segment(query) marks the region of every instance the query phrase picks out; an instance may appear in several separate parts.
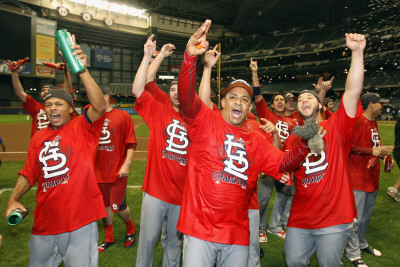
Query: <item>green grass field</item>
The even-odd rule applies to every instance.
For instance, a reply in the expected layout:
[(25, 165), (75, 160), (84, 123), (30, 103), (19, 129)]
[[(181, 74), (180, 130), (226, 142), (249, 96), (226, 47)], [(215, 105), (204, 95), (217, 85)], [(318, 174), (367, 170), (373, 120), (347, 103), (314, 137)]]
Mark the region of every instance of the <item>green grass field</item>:
[[(390, 174), (381, 172), (380, 191), (378, 195), (374, 214), (371, 220), (367, 237), (370, 244), (381, 251), (383, 256), (379, 258), (369, 255), (363, 255), (363, 258), (369, 266), (400, 266), (400, 252), (398, 248), (400, 237), (400, 203), (395, 202), (386, 195), (387, 187), (393, 185), (400, 173), (397, 167)], [(33, 213), (35, 205), (35, 190), (31, 190), (20, 200), (29, 209), (30, 213), (20, 225), (12, 227), (7, 225), (3, 216), (0, 220), (0, 232), (3, 236), (3, 242), (0, 251), (0, 266), (27, 266), (29, 255), (28, 243), (33, 222)], [(114, 219), (114, 233), (117, 243), (99, 256), (99, 266), (112, 267), (135, 266), (136, 258), (137, 242), (133, 248), (126, 249), (122, 246), (125, 233), (125, 227), (117, 215)], [(17, 179), (17, 173), (23, 166), (25, 162), (3, 162), (0, 171), (0, 214), (4, 214), (6, 204)], [(283, 250), (284, 240), (268, 234), (268, 242), (260, 244), (266, 254), (261, 260), (261, 266), (285, 266)], [(127, 202), (131, 209), (133, 220), (137, 227), (137, 231), (140, 231), (140, 213), (142, 194), (140, 188), (127, 188)], [(146, 161), (134, 161), (132, 166), (128, 184), (132, 186), (141, 186), (143, 179), (146, 165)], [(394, 123), (379, 123), (379, 128), (383, 145), (393, 145), (394, 137)], [(163, 250), (159, 242), (155, 250), (153, 266), (161, 266)], [(99, 243), (104, 239), (104, 232), (101, 221), (99, 225)], [(268, 215), (271, 214), (275, 197), (271, 196)], [(314, 255), (309, 266), (319, 266)], [(344, 266), (353, 266), (350, 261), (345, 258), (343, 260)], [(0, 123), (14, 119), (0, 116)], [(143, 127), (140, 131), (145, 135), (147, 130)], [(17, 116), (17, 122), (24, 121)], [(340, 206), (337, 211), (340, 212)]]

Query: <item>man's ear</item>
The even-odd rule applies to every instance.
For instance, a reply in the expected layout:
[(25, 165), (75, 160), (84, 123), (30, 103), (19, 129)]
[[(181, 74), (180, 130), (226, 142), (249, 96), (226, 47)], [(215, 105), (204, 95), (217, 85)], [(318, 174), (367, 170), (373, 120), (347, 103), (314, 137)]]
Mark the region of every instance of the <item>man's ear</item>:
[(221, 101), (221, 105), (223, 109), (225, 106), (225, 99), (224, 97)]

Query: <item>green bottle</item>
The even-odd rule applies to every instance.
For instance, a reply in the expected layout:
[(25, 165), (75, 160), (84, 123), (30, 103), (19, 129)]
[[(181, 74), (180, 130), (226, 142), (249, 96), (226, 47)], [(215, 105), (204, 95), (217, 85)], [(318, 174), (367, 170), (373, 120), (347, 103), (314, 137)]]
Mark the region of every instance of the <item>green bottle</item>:
[(77, 74), (81, 73), (85, 71), (85, 67), (82, 61), (77, 59), (74, 55), (71, 54), (76, 50), (70, 48), (72, 45), (76, 45), (73, 41), (71, 35), (67, 30), (63, 29), (62, 30), (58, 30), (55, 35), (55, 36), (58, 46), (62, 53), (69, 67), (71, 74)]
[(23, 218), (27, 215), (28, 211), (26, 212), (18, 208), (12, 211), (7, 218), (7, 223), (12, 226), (15, 226), (22, 222)]

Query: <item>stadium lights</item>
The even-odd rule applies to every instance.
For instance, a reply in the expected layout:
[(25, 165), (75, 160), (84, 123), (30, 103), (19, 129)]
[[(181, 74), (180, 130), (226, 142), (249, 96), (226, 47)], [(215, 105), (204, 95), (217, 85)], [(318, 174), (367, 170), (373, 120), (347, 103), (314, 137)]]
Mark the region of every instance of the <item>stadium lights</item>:
[(132, 16), (136, 16), (140, 18), (148, 19), (148, 15), (147, 15), (145, 10), (142, 10), (127, 6), (109, 2), (110, 1), (96, 0), (67, 0), (71, 2), (80, 4), (85, 5), (88, 7), (93, 7), (111, 12)]

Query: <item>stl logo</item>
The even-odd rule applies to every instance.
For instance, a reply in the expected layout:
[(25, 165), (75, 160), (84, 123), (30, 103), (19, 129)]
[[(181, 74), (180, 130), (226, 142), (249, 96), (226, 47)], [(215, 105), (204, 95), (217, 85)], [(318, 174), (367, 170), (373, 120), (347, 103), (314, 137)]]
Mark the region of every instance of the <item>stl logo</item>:
[(277, 129), (282, 143), (288, 138), (290, 133), (289, 132), (289, 126), (287, 122), (283, 122), (280, 120), (278, 120), (275, 126), (276, 126)]
[(234, 135), (226, 134), (226, 139), (224, 142), (224, 146), (225, 152), (229, 159), (225, 159), (223, 162), (225, 166), (223, 171), (242, 179), (248, 181), (248, 176), (244, 173), (247, 171), (248, 167), (247, 153), (244, 146), (244, 142), (240, 139), (237, 141), (234, 140)]
[(99, 144), (107, 144), (111, 142), (110, 138), (109, 140), (111, 134), (109, 130), (108, 131), (108, 126), (110, 122), (110, 120), (109, 119), (105, 119), (103, 127), (101, 133)]
[(305, 173), (306, 175), (311, 174), (322, 171), (326, 169), (329, 163), (326, 160), (326, 155), (324, 151), (323, 150), (320, 154), (314, 153), (309, 153), (306, 158), (304, 163), (302, 164), (305, 168)]
[(173, 122), (168, 125), (166, 129), (167, 133), (169, 137), (166, 141), (168, 145), (165, 150), (168, 151), (178, 154), (182, 155), (186, 155), (187, 153), (186, 149), (189, 145), (189, 141), (187, 137), (187, 132), (185, 127), (184, 126), (179, 124), (180, 120), (172, 119)]
[(45, 113), (46, 112), (41, 109), (40, 109), (39, 113), (37, 115), (38, 127), (36, 128), (41, 129), (46, 128), (50, 122), (49, 122)]
[(380, 147), (379, 133), (378, 133), (377, 129), (370, 129), (371, 131), (371, 139), (373, 143), (373, 148), (378, 147)]
[(57, 136), (54, 141), (48, 141), (44, 142), (44, 148), (40, 151), (39, 156), (39, 160), (43, 165), (42, 169), (44, 173), (44, 178), (47, 179), (59, 176), (66, 174), (69, 170), (69, 168), (65, 166), (67, 161), (67, 157), (62, 153), (57, 152), (60, 151), (59, 144), (61, 137)]

